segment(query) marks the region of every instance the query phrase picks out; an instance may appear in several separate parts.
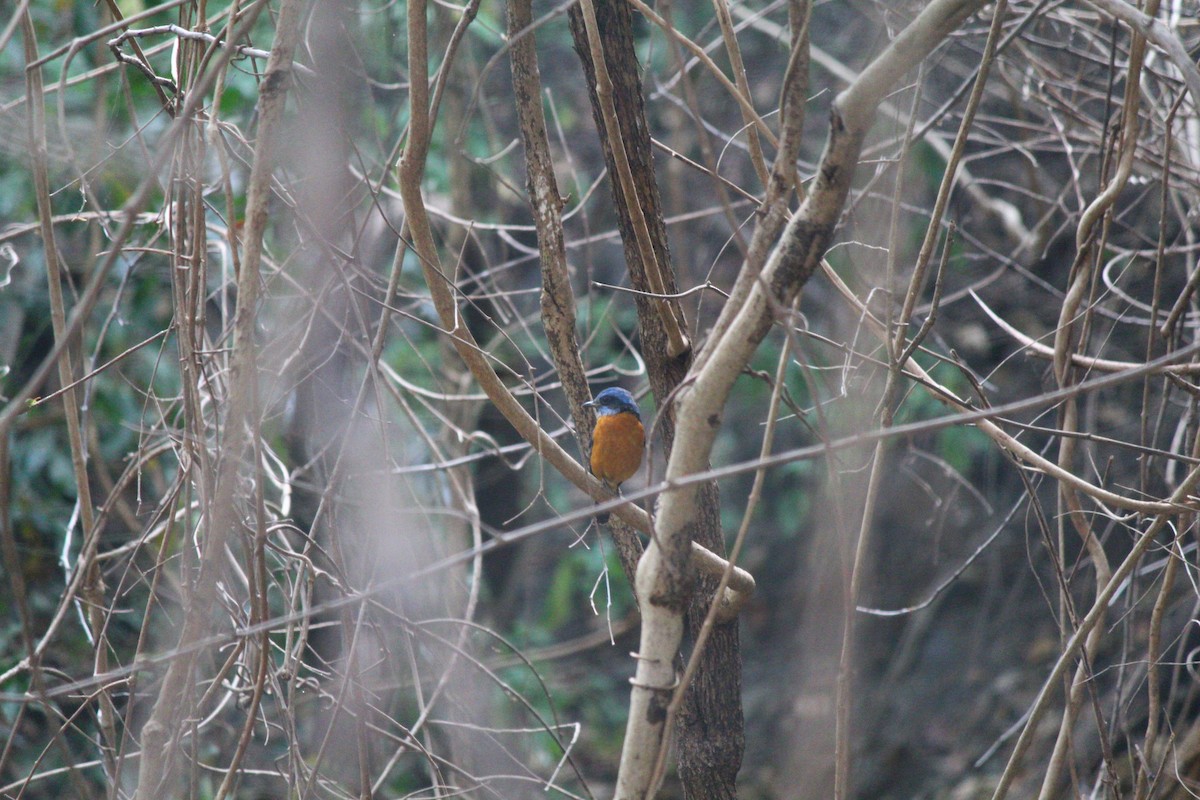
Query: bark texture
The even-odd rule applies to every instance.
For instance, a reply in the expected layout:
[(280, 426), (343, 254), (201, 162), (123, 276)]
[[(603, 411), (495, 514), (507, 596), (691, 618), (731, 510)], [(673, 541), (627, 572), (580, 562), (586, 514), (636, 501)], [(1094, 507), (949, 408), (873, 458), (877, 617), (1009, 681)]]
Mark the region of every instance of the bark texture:
[[(679, 772), (686, 798), (733, 798), (744, 747), (744, 725), (741, 704), (741, 666), (737, 623), (718, 624), (704, 651), (701, 665), (689, 689), (675, 731)], [(630, 5), (614, 0), (597, 0), (594, 5), (612, 86), (614, 102), (638, 195), (634, 200), (645, 213), (658, 264), (666, 265), (667, 293), (677, 292), (653, 162), (650, 138), (639, 77), (641, 73), (634, 49)], [(642, 352), (658, 407), (663, 410), (657, 423), (668, 453), (674, 441), (675, 411), (671, 398), (692, 365), (691, 351), (674, 358), (668, 354), (668, 343), (653, 300), (640, 295), (636, 296)], [(692, 640), (702, 623), (717, 580), (709, 577), (694, 584), (689, 575), (682, 574), (672, 597), (642, 598), (642, 602), (659, 602), (685, 609), (685, 637)], [(685, 537), (721, 555), (725, 553), (719, 518), (719, 496), (715, 483), (708, 483), (697, 494), (697, 511)], [(629, 202), (617, 181), (610, 181), (631, 282), (638, 291), (653, 291), (634, 234)], [(605, 130), (596, 86), (596, 67), (591, 61), (582, 13), (577, 5), (570, 12), (571, 31), (587, 78), (594, 119), (599, 130)], [(616, 174), (611, 142), (600, 136), (610, 175)]]

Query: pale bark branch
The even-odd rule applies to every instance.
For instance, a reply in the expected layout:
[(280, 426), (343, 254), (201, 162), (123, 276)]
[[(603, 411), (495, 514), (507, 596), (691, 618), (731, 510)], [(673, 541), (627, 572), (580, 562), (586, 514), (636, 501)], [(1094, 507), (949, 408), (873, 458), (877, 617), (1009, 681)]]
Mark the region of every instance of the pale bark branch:
[[(791, 220), (740, 307), (728, 305), (687, 379), (682, 384), (676, 402), (677, 436), (665, 470), (669, 482), (706, 468), (730, 388), (770, 327), (773, 307), (788, 306), (822, 259), (844, 204), (863, 141), (878, 103), (896, 81), (940, 45), (944, 38), (983, 3), (978, 0), (946, 0), (930, 3), (835, 102), (829, 138), (812, 191)], [(695, 512), (696, 489), (689, 486), (663, 495), (656, 520), (656, 534), (639, 565), (636, 590), (643, 601), (643, 625), (617, 790), (617, 798), (644, 798), (653, 792), (654, 761), (664, 735), (665, 712), (676, 680), (673, 662), (683, 631), (678, 595), (684, 591), (688, 544), (685, 532)]]

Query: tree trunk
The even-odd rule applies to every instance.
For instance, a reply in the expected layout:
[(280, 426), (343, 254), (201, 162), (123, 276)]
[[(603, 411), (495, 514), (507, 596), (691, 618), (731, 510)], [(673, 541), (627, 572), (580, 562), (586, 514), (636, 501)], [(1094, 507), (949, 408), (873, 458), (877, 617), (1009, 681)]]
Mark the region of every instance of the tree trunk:
[[(675, 733), (680, 776), (687, 798), (732, 798), (744, 748), (744, 725), (741, 707), (741, 666), (737, 623), (718, 624), (708, 642), (677, 721)], [(595, 0), (595, 11), (613, 87), (613, 99), (638, 196), (636, 200), (646, 218), (656, 259), (664, 268), (668, 295), (677, 291), (653, 164), (650, 138), (639, 77), (641, 73), (634, 49), (630, 8), (619, 0)], [(692, 364), (691, 350), (675, 357), (669, 355), (668, 340), (659, 315), (661, 310), (650, 297), (636, 295), (643, 357), (658, 407), (664, 409), (657, 423), (668, 453), (672, 445), (675, 427), (674, 408), (667, 402)], [(630, 203), (617, 180), (611, 141), (600, 135), (632, 285), (642, 293), (653, 290), (635, 238)], [(725, 551), (719, 520), (719, 496), (715, 483), (709, 483), (698, 494), (700, 507), (688, 535), (696, 542), (723, 556)], [(594, 65), (591, 60), (582, 14), (577, 5), (570, 10), (571, 30), (587, 79), (594, 118), (600, 131), (604, 131)], [(707, 579), (697, 582), (685, 619), (688, 639), (694, 639), (705, 616), (716, 581)]]

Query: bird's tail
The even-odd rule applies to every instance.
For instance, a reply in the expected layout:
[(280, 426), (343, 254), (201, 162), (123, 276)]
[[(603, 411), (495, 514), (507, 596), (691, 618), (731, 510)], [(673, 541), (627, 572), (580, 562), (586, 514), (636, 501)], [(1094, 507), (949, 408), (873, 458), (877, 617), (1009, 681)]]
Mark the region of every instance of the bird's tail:
[[(609, 521), (611, 512), (605, 511), (603, 512), (597, 512), (595, 518), (596, 522), (601, 525), (606, 525)], [(620, 490), (619, 485), (614, 486), (606, 481), (603, 481), (604, 485), (612, 492), (617, 495), (620, 495)]]

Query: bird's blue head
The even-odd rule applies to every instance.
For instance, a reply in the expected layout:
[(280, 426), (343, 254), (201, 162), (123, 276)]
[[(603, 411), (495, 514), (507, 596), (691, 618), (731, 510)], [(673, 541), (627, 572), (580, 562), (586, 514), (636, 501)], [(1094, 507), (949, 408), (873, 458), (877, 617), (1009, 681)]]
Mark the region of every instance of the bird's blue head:
[(640, 412), (636, 402), (630, 392), (620, 387), (612, 387), (602, 391), (591, 401), (584, 404), (584, 406), (595, 408), (598, 415), (603, 416), (621, 413), (632, 413), (640, 419)]

